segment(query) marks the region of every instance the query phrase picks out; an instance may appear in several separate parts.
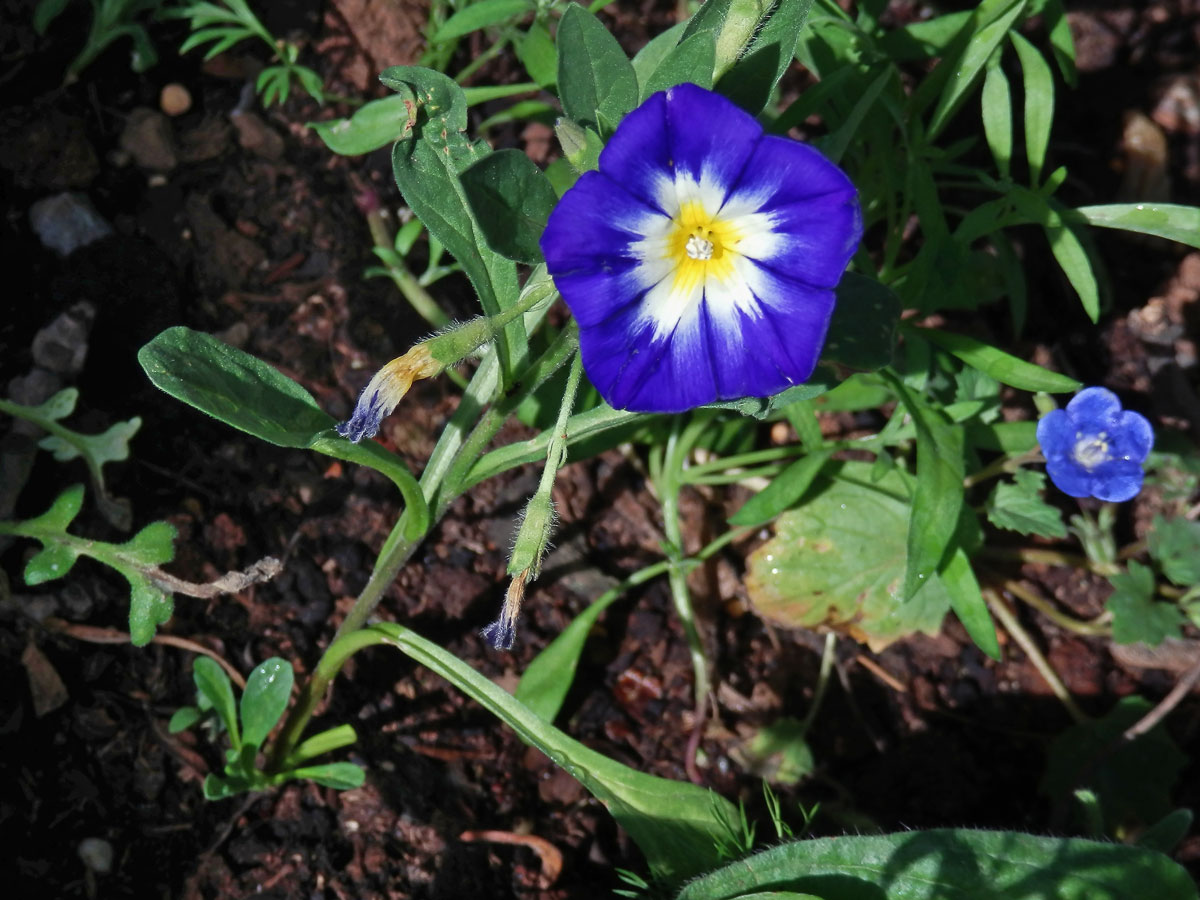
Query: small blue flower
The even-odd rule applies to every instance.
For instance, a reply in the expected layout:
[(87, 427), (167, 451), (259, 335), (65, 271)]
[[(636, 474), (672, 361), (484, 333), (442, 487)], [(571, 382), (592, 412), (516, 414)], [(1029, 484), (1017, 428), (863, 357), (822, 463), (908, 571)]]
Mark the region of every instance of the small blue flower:
[(1046, 470), (1055, 485), (1071, 497), (1091, 496), (1103, 501), (1119, 502), (1131, 499), (1140, 491), (1143, 479), (1142, 464), (1153, 447), (1154, 438), (1148, 419), (1135, 412), (1123, 411), (1116, 395), (1105, 388), (1089, 387), (1077, 394), (1063, 410), (1052, 411), (1038, 421), (1037, 438), (1046, 459)]
[(834, 290), (859, 242), (862, 229), (856, 191), (846, 175), (811, 146), (765, 133), (754, 118), (724, 97), (687, 83), (653, 95), (624, 119), (599, 157), (599, 171), (586, 172), (563, 197), (550, 217), (540, 244), (549, 270), (578, 323), (583, 364), (593, 384), (612, 407), (647, 412), (678, 412), (720, 400), (770, 396), (809, 378), (819, 358), (834, 305)]

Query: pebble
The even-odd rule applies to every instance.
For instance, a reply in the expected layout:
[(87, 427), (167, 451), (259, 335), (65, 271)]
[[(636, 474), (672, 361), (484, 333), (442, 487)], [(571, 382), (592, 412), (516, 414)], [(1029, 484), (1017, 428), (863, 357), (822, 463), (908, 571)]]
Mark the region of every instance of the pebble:
[(112, 227), (95, 209), (88, 197), (78, 193), (65, 192), (43, 198), (31, 205), (29, 214), (31, 226), (44, 246), (65, 257), (80, 248), (112, 234)]
[(138, 107), (131, 111), (119, 140), (120, 147), (130, 154), (138, 166), (151, 171), (166, 172), (176, 167), (178, 161), (169, 120), (159, 111), (144, 107)]
[(190, 110), (192, 106), (192, 99), (190, 93), (183, 85), (176, 83), (169, 83), (163, 87), (160, 93), (160, 110), (168, 116), (174, 117), (182, 115)]
[(283, 138), (266, 124), (260, 117), (251, 112), (235, 112), (230, 118), (237, 132), (238, 143), (244, 149), (268, 160), (277, 161), (283, 157), (285, 147)]
[(99, 874), (111, 872), (114, 855), (113, 847), (109, 842), (100, 838), (90, 837), (82, 840), (78, 847), (78, 855), (88, 869)]

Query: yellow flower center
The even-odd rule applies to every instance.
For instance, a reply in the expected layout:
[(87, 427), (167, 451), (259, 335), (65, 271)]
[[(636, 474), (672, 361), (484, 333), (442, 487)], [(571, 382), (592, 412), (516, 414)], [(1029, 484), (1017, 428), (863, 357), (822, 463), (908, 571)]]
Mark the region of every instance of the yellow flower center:
[(667, 244), (669, 258), (675, 262), (672, 289), (676, 292), (689, 294), (711, 276), (725, 282), (734, 272), (732, 256), (737, 255), (737, 246), (744, 235), (730, 223), (708, 212), (700, 201), (692, 200), (683, 204), (678, 215), (674, 218)]

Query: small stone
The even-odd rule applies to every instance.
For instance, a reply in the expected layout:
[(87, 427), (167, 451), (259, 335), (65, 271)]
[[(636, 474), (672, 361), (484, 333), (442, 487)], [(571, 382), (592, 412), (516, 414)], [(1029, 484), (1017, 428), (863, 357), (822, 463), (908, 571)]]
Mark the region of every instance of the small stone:
[(114, 855), (113, 847), (108, 841), (95, 837), (83, 839), (80, 843), (77, 852), (87, 868), (96, 873), (105, 874), (111, 871)]
[(276, 161), (282, 158), (285, 145), (282, 137), (268, 126), (260, 117), (251, 112), (238, 112), (229, 116), (237, 132), (239, 145), (250, 152), (269, 160)]
[(86, 196), (78, 193), (61, 193), (40, 199), (32, 205), (29, 213), (31, 226), (44, 245), (64, 257), (69, 255), (76, 250), (111, 234), (112, 229), (106, 220), (99, 214)]
[(192, 105), (192, 99), (190, 93), (183, 85), (176, 83), (171, 83), (164, 86), (160, 93), (160, 108), (162, 112), (171, 117), (182, 115), (190, 110)]
[(143, 107), (138, 107), (131, 111), (119, 141), (121, 148), (129, 153), (140, 168), (163, 172), (172, 170), (177, 165), (177, 157), (169, 121), (161, 112)]

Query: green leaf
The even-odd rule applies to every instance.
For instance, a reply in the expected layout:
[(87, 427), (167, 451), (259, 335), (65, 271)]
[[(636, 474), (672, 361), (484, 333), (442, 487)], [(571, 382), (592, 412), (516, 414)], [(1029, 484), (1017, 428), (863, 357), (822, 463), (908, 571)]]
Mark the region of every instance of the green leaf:
[(291, 694), (294, 677), (291, 664), (281, 658), (273, 657), (258, 665), (249, 676), (240, 704), (243, 745), (259, 748), (286, 710)]
[(399, 624), (385, 623), (372, 628), (390, 643), (458, 688), (512, 728), (523, 741), (539, 749), (581, 782), (608, 810), (643, 852), (651, 870), (664, 879), (676, 882), (711, 868), (719, 860), (715, 847), (724, 833), (721, 820), (735, 821), (737, 812), (727, 801), (691, 783), (672, 781), (636, 771), (579, 743), (537, 716), (508, 693), (450, 653)]
[(137, 567), (148, 568), (171, 561), (174, 557), (174, 541), (177, 536), (176, 528), (168, 522), (158, 521), (145, 526), (130, 541), (115, 546), (115, 553), (121, 560)]
[[(1089, 789), (1097, 795), (1108, 833), (1149, 825), (1172, 811), (1171, 792), (1187, 759), (1160, 725), (1130, 742), (1122, 734), (1151, 710), (1153, 705), (1141, 697), (1124, 697), (1105, 716), (1074, 725), (1056, 738), (1048, 748), (1046, 770), (1038, 788), (1058, 807), (1067, 805), (1074, 792), (1082, 788)], [(1137, 897), (1164, 896), (1157, 890), (1150, 890), (1147, 883)]]
[(947, 556), (957, 527), (963, 499), (964, 457), (964, 431), (946, 421), (944, 415), (926, 405), (924, 400), (895, 379), (893, 386), (911, 417), (916, 430), (917, 450), (917, 484), (912, 503), (911, 523), (908, 531), (907, 566), (902, 597), (908, 599), (916, 594), (923, 581), (933, 576)]
[(177, 734), (190, 728), (197, 723), (201, 719), (203, 714), (197, 707), (189, 706), (185, 706), (177, 710), (172, 716), (168, 724), (168, 730), (170, 734)]
[(533, 10), (534, 6), (530, 0), (479, 0), (452, 14), (434, 34), (430, 39), (431, 43), (442, 43), (462, 37), (472, 32), (513, 19)]
[(1013, 455), (1023, 453), (1032, 449), (1037, 444), (1036, 435), (1036, 422), (1002, 422), (987, 424), (972, 422), (967, 425), (968, 442), (976, 448)]
[(392, 143), (409, 131), (415, 123), (415, 102), (412, 92), (407, 90), (399, 94), (368, 102), (361, 107), (349, 118), (326, 122), (311, 122), (307, 125), (318, 133), (329, 149), (338, 154), (349, 156), (365, 154)]
[(288, 758), (288, 766), (294, 766), (299, 763), (355, 743), (357, 739), (357, 735), (353, 727), (347, 724), (343, 724), (326, 730), (308, 738), (298, 745)]
[(365, 782), (365, 771), (360, 766), (347, 762), (336, 762), (314, 766), (298, 768), (286, 773), (291, 777), (309, 779), (322, 786), (338, 790), (351, 790), (362, 786)]
[(232, 685), (228, 676), (218, 663), (205, 656), (198, 656), (193, 663), (193, 678), (198, 690), (209, 701), (221, 720), (230, 736), (231, 744), (235, 750), (240, 750), (241, 744), (240, 734)]
[(153, 638), (157, 626), (166, 623), (172, 617), (174, 604), (172, 596), (153, 584), (143, 575), (134, 569), (122, 569), (131, 589), (129, 621), (130, 641), (136, 647), (146, 646)]
[(25, 581), (28, 586), (35, 586), (65, 576), (73, 567), (79, 556), (78, 552), (72, 545), (47, 542), (42, 550), (28, 560), (23, 575)]
[(566, 115), (579, 123), (591, 126), (603, 134), (601, 118), (616, 123), (638, 103), (637, 76), (616, 39), (595, 16), (577, 4), (569, 4), (563, 15), (557, 31), (559, 93)]
[(541, 88), (553, 88), (557, 79), (557, 51), (549, 32), (544, 24), (535, 21), (516, 43), (517, 54), (530, 78)]
[(1200, 249), (1200, 207), (1155, 203), (1129, 203), (1082, 207), (1065, 213), (1064, 217), (1099, 227), (1118, 229), (1161, 237)]
[(837, 375), (829, 366), (819, 365), (807, 382), (793, 386), (771, 397), (762, 398), (752, 397), (729, 401), (721, 401), (705, 405), (700, 408), (711, 409), (728, 409), (753, 418), (764, 419), (791, 403), (815, 398), (829, 390), (837, 383)]
[(936, 572), (930, 575), (919, 592), (906, 604), (902, 599), (911, 508), (908, 499), (912, 478), (894, 469), (872, 482), (870, 463), (842, 462), (835, 477), (818, 477), (801, 508), (781, 514), (775, 523), (775, 537), (756, 550), (748, 560), (746, 584), (752, 604), (766, 618), (789, 627), (810, 628), (821, 625), (839, 628), (877, 647), (916, 631), (936, 633), (949, 607), (949, 598)]
[(900, 318), (902, 304), (891, 289), (877, 280), (851, 272), (846, 272), (837, 286), (837, 298), (822, 354), (822, 361), (835, 362), (853, 369), (873, 371), (892, 363), (896, 339), (896, 328)]
[(856, 137), (883, 90), (896, 74), (892, 67), (884, 67), (883, 71), (876, 76), (857, 98), (851, 110), (830, 134), (819, 141), (819, 146), (823, 153), (833, 162), (840, 163), (844, 154)]
[(653, 73), (677, 45), (684, 31), (689, 26), (687, 21), (677, 23), (653, 38), (638, 51), (631, 61), (639, 87), (639, 97), (644, 98), (650, 95), (644, 88)]
[(1082, 384), (1074, 379), (1022, 360), (983, 342), (967, 336), (932, 328), (912, 328), (909, 333), (925, 338), (974, 368), (1001, 382), (1024, 391), (1054, 393), (1065, 393), (1076, 392), (1082, 388)]
[(677, 896), (677, 900), (736, 900), (760, 888), (767, 891), (811, 891), (824, 900), (969, 900), (1153, 900), (1197, 900), (1196, 886), (1183, 868), (1163, 855), (1139, 848), (1077, 839), (1042, 837), (1014, 832), (943, 829), (871, 836), (845, 835), (783, 844), (738, 861), (688, 884)]
[(1076, 88), (1078, 78), (1074, 42), (1066, 12), (1061, 0), (1042, 0), (1038, 4), (1041, 8), (1044, 26), (1048, 32), (1051, 46), (1057, 64), (1066, 84), (1072, 88)]
[(673, 48), (647, 78), (640, 90), (640, 97), (643, 101), (653, 94), (683, 83), (693, 83), (705, 88), (711, 88), (715, 53), (715, 41), (712, 33), (706, 32), (691, 37)]
[(1044, 166), (1053, 120), (1055, 98), (1053, 77), (1049, 66), (1038, 50), (1015, 29), (1008, 35), (1015, 48), (1022, 67), (1024, 83), (1024, 114), (1026, 153), (1030, 169), (1031, 186), (1038, 186)]
[(1066, 538), (1067, 531), (1059, 509), (1044, 501), (1045, 473), (1019, 468), (1013, 475), (1013, 482), (998, 482), (987, 502), (987, 513), (989, 521), (997, 527), (1014, 531), (1027, 535), (1034, 534), (1051, 538)]
[(805, 738), (805, 728), (802, 722), (794, 717), (784, 716), (769, 725), (759, 729), (746, 741), (734, 749), (733, 754), (741, 767), (751, 774), (773, 784), (794, 785), (813, 772), (816, 766), (812, 751)]
[(961, 34), (972, 14), (968, 11), (950, 13), (926, 20), (919, 20), (886, 32), (877, 41), (877, 49), (894, 62), (915, 62), (947, 55), (947, 51), (954, 39)]
[(1090, 258), (1079, 236), (1071, 226), (1047, 226), (1045, 229), (1051, 249), (1062, 270), (1078, 294), (1086, 313), (1093, 322), (1098, 322), (1100, 307), (1099, 287)]
[(1149, 553), (1169, 580), (1177, 585), (1187, 588), (1200, 584), (1200, 522), (1179, 518), (1167, 519), (1157, 514), (1152, 523), (1147, 538)]
[(1190, 831), (1194, 816), (1190, 809), (1176, 809), (1169, 813), (1141, 834), (1136, 841), (1137, 846), (1167, 854), (1171, 853)]
[(418, 521), (428, 517), (424, 495), (404, 463), (373, 440), (354, 444), (336, 435), (335, 420), (318, 407), (311, 395), (301, 386), (266, 363), (207, 334), (178, 326), (165, 330), (139, 350), (138, 359), (153, 384), (166, 393), (235, 428), (278, 446), (311, 450), (378, 470), (397, 485)]
[(40, 36), (44, 36), (50, 24), (64, 12), (70, 0), (38, 0), (33, 12), (33, 26), (36, 33)]
[(499, 254), (515, 261), (536, 264), (542, 261), (539, 240), (550, 214), (558, 199), (553, 187), (542, 171), (521, 150), (507, 149), (493, 152), (463, 172), (461, 178), (466, 197), (490, 247)]
[(1127, 573), (1114, 575), (1109, 578), (1114, 590), (1105, 607), (1112, 615), (1113, 638), (1116, 643), (1125, 644), (1141, 642), (1155, 647), (1167, 638), (1181, 637), (1182, 616), (1177, 606), (1164, 602), (1155, 601), (1156, 582), (1152, 569), (1135, 561), (1130, 561)]
[(1013, 129), (1011, 95), (1009, 83), (1001, 65), (1002, 48), (997, 48), (988, 62), (981, 96), (981, 106), (985, 137), (1002, 179), (1009, 177), (1013, 143)]
[(769, 521), (799, 502), (832, 454), (832, 449), (809, 453), (792, 463), (775, 477), (765, 488), (745, 503), (728, 521), (733, 526), (756, 526)]
[(792, 61), (798, 40), (808, 18), (814, 0), (779, 0), (773, 5), (763, 4), (771, 10), (765, 23), (760, 23), (752, 39), (732, 68), (720, 80), (718, 91), (742, 108), (755, 115), (766, 107), (776, 86)]
[[(930, 140), (934, 139), (948, 123), (966, 99), (990, 58), (1025, 8), (1026, 0), (1017, 0), (1005, 4), (984, 2), (976, 11), (976, 24), (992, 19), (972, 34), (961, 54), (945, 58), (928, 78), (936, 84), (935, 77), (948, 78), (945, 89), (941, 91), (938, 103), (930, 119), (927, 135)], [(994, 18), (985, 13), (985, 9), (991, 14), (1000, 9), (1005, 10)]]
[(960, 545), (939, 573), (940, 578), (948, 596), (951, 607), (974, 643), (987, 655), (998, 662), (1001, 658), (1000, 647), (993, 622), (966, 551)]

